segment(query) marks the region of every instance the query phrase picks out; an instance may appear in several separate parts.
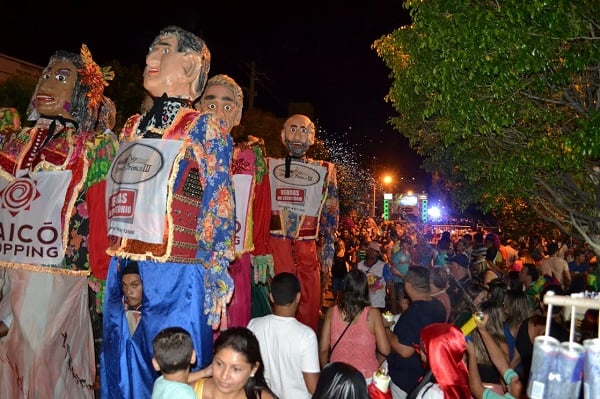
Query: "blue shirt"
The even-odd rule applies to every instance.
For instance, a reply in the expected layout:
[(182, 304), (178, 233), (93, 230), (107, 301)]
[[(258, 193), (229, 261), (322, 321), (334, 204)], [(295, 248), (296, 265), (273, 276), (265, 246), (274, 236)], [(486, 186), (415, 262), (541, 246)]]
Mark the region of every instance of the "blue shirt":
[(196, 399), (195, 393), (192, 387), (184, 383), (164, 379), (164, 376), (160, 375), (155, 381), (153, 386), (152, 395), (151, 399), (170, 399), (174, 398), (181, 399)]
[[(406, 346), (412, 346), (420, 343), (420, 331), (426, 326), (432, 323), (445, 322), (446, 316), (444, 306), (438, 301), (433, 299), (430, 301), (414, 301), (400, 316), (394, 327), (394, 333), (398, 338), (400, 343)], [(419, 379), (424, 373), (424, 371), (420, 357), (416, 352), (406, 359), (393, 351), (388, 357), (388, 368), (389, 374), (393, 382), (404, 391), (408, 392), (417, 385)]]

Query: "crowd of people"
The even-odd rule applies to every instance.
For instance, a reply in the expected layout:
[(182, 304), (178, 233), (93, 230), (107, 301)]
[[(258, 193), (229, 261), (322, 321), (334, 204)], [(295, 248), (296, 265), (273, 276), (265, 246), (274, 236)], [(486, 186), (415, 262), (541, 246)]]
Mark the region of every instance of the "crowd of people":
[[(462, 327), (479, 311), (485, 313), (485, 322), (470, 331), (464, 331), (470, 343), (460, 345), (459, 355), (449, 353), (444, 362), (436, 356), (436, 365), (445, 364), (458, 356), (465, 374), (449, 384), (470, 384), (472, 397), (491, 397), (491, 393), (503, 395), (509, 392), (516, 397), (524, 397), (530, 371), (535, 337), (546, 333), (547, 307), (542, 300), (549, 290), (558, 295), (598, 291), (597, 278), (599, 272), (596, 254), (582, 242), (548, 236), (508, 238), (499, 232), (478, 230), (457, 234), (450, 231), (435, 232), (430, 226), (396, 222), (373, 223), (369, 218), (342, 221), (337, 239), (343, 243), (348, 270), (362, 270), (367, 276), (371, 306), (396, 315), (392, 332), (388, 333), (392, 349), (385, 362), (391, 376), (393, 397), (404, 398), (419, 387), (428, 368), (415, 349), (424, 342), (422, 334), (429, 327), (441, 323)], [(576, 324), (575, 338), (579, 343), (588, 338), (596, 338), (598, 322), (598, 310), (588, 309)], [(569, 316), (561, 307), (553, 306), (549, 334), (562, 341), (569, 340)], [(424, 396), (429, 397), (464, 397), (446, 392), (447, 396)], [(494, 353), (500, 353), (503, 361), (500, 366)], [(398, 278), (403, 280), (403, 291), (398, 289)], [(519, 380), (518, 385), (510, 382), (516, 375)], [(508, 369), (511, 379), (505, 379)], [(469, 361), (462, 364), (464, 355)], [(489, 348), (496, 345), (499, 351)], [(477, 375), (472, 371), (475, 364)]]
[[(503, 236), (497, 232), (476, 231), (460, 235), (403, 222), (376, 223), (372, 218), (348, 217), (340, 221), (335, 165), (305, 156), (315, 139), (315, 126), (308, 116), (296, 114), (285, 120), (280, 139), (289, 152), (287, 158), (268, 158), (260, 139), (250, 136), (234, 142), (231, 130), (241, 122), (243, 94), (239, 85), (227, 75), (208, 76), (211, 55), (203, 39), (175, 25), (163, 28), (149, 46), (143, 80), (148, 96), (141, 113), (130, 116), (120, 132), (113, 133), (116, 108), (104, 94), (112, 72), (96, 64), (85, 44), (79, 54), (59, 51), (51, 57), (32, 97), (27, 126), (20, 128), (12, 108), (1, 109), (2, 132), (8, 132), (0, 150), (1, 222), (13, 225), (0, 253), (0, 396), (14, 398), (93, 398), (99, 386), (101, 398), (195, 398), (364, 399), (524, 397), (531, 367), (534, 337), (544, 334), (547, 313), (543, 298), (548, 290), (560, 294), (600, 290), (600, 273), (596, 256), (582, 242)], [(559, 307), (554, 306), (550, 334), (563, 341), (569, 335)], [(597, 329), (598, 313), (589, 311), (577, 332), (580, 341)], [(479, 311), (484, 315), (470, 332), (461, 329)], [(327, 291), (333, 294), (333, 306), (323, 306)], [(92, 329), (94, 318), (100, 318), (101, 332)]]

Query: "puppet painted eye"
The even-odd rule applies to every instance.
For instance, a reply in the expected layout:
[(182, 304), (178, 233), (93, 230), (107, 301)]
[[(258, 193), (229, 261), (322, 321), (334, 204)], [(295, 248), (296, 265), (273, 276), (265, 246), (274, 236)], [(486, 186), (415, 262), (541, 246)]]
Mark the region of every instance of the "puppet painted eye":
[(207, 108), (211, 110), (214, 110), (218, 107), (214, 104), (212, 103), (208, 103), (210, 104), (207, 104)]
[(224, 108), (224, 110), (228, 112), (233, 110), (233, 106), (231, 105), (225, 105)]
[(170, 53), (170, 49), (167, 47), (166, 47), (162, 49), (162, 54), (168, 54)]
[(68, 79), (68, 75), (62, 74), (63, 73), (58, 73), (57, 75), (56, 73), (55, 79), (63, 83), (66, 83)]

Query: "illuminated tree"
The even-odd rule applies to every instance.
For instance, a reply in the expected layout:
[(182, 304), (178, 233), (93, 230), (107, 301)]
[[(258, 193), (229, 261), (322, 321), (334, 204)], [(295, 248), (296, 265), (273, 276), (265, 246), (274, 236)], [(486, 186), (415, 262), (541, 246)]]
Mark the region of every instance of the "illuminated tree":
[(463, 207), (478, 202), (485, 210), (502, 209), (503, 205), (522, 201), (540, 217), (553, 223), (564, 232), (582, 238), (600, 253), (600, 165), (600, 120), (599, 103), (600, 71), (599, 2), (592, 0), (521, 1), (453, 0), (424, 1), (408, 0), (404, 4), (410, 11), (413, 23), (378, 39), (373, 46), (392, 72), (393, 83), (388, 96), (399, 115), (393, 119), (394, 127), (409, 140), (411, 147), (426, 159), (424, 166), (430, 172), (439, 172), (451, 185), (452, 193)]

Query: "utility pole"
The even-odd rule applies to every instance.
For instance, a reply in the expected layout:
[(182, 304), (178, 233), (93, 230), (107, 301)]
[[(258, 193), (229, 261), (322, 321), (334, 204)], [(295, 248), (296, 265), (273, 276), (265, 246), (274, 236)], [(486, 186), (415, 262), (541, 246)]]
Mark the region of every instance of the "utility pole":
[(374, 219), (376, 216), (376, 186), (377, 180), (375, 166), (376, 158), (377, 157), (373, 156), (372, 164), (373, 182), (372, 203), (372, 211), (371, 215)]
[(250, 81), (248, 100), (248, 108), (249, 110), (253, 110), (254, 106), (254, 99), (256, 95), (255, 89), (256, 73), (256, 65), (254, 61), (252, 61), (250, 65)]

